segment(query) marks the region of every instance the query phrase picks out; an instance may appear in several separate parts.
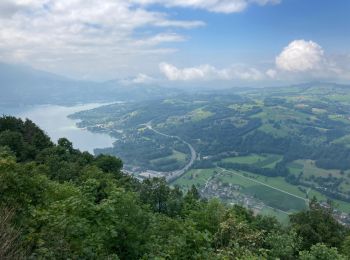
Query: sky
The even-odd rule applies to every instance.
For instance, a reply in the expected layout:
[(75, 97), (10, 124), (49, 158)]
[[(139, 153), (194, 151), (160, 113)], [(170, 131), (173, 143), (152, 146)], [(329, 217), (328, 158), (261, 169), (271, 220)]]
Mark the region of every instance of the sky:
[(344, 83), (350, 81), (350, 0), (345, 0), (0, 0), (0, 62), (23, 64), (76, 79), (102, 81), (116, 79), (125, 84), (141, 83), (146, 84), (192, 85), (203, 84), (243, 85), (278, 84), (284, 82), (331, 81)]

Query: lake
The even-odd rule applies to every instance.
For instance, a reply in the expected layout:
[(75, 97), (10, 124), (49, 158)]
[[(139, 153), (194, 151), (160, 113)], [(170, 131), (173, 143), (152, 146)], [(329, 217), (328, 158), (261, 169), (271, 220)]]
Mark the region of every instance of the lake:
[(45, 131), (55, 143), (60, 137), (65, 137), (73, 143), (74, 147), (83, 151), (88, 151), (92, 153), (95, 148), (102, 148), (111, 147), (115, 139), (106, 134), (89, 132), (85, 129), (81, 129), (76, 126), (77, 120), (69, 119), (68, 115), (81, 111), (96, 108), (106, 104), (98, 104), (95, 103), (91, 104), (87, 104), (72, 106), (70, 107), (54, 105), (42, 105), (23, 108), (0, 108), (0, 114), (12, 115), (18, 117), (30, 119)]

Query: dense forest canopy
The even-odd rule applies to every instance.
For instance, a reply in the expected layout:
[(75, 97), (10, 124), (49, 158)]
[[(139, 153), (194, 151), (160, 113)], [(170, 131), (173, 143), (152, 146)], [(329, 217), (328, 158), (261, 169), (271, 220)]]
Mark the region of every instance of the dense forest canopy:
[(201, 198), (198, 191), (194, 185), (185, 195), (177, 186), (170, 188), (163, 178), (146, 179), (142, 182), (122, 172), (123, 163), (120, 159), (107, 155), (95, 156), (75, 149), (70, 141), (62, 137), (55, 145), (47, 135), (32, 122), (11, 117), (3, 116), (0, 121), (0, 258), (57, 259), (277, 259), (348, 259), (350, 255), (350, 233), (348, 228), (338, 223), (331, 215), (331, 210), (320, 206), (315, 199), (311, 201), (309, 209), (292, 215), (288, 227), (282, 226), (274, 218), (256, 215), (240, 206), (226, 205), (215, 199), (209, 201)]

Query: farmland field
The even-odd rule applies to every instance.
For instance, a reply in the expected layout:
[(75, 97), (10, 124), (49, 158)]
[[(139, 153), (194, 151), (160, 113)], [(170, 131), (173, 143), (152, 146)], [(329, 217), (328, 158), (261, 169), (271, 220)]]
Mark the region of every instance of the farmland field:
[(206, 182), (210, 177), (214, 176), (215, 172), (217, 172), (217, 169), (195, 169), (189, 171), (184, 175), (183, 176), (172, 183), (174, 185), (179, 185), (182, 189), (187, 190), (193, 185), (200, 187), (204, 186)]
[(262, 155), (255, 154), (251, 154), (253, 155), (243, 156), (231, 157), (223, 159), (222, 162), (226, 162), (244, 164), (249, 164), (264, 168), (274, 168), (276, 164), (282, 160), (282, 156), (281, 155), (267, 154), (260, 154)]

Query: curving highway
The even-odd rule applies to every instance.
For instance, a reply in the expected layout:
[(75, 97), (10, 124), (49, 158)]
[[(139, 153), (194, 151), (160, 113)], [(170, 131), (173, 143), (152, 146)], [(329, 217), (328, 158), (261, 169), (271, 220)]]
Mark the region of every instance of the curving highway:
[(191, 158), (189, 162), (181, 169), (175, 171), (169, 172), (167, 172), (165, 177), (167, 181), (171, 182), (172, 181), (183, 175), (186, 171), (190, 169), (197, 157), (197, 154), (195, 150), (192, 145), (184, 140), (178, 136), (168, 135), (164, 133), (160, 132), (152, 127), (151, 122), (147, 122), (149, 123), (144, 124), (147, 128), (156, 133), (163, 136), (171, 138), (177, 139), (185, 144), (189, 147), (191, 154)]

